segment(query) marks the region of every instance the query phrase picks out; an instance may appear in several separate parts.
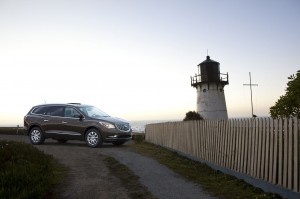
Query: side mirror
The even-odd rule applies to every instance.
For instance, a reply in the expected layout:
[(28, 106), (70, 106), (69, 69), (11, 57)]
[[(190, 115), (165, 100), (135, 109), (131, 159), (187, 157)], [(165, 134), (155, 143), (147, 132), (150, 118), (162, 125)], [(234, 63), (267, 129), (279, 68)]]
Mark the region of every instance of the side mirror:
[(79, 114), (74, 114), (75, 119), (76, 118), (80, 118), (78, 119), (81, 120), (83, 119), (83, 115)]
[(84, 116), (83, 118), (83, 115), (80, 114), (79, 119), (82, 120), (83, 120)]

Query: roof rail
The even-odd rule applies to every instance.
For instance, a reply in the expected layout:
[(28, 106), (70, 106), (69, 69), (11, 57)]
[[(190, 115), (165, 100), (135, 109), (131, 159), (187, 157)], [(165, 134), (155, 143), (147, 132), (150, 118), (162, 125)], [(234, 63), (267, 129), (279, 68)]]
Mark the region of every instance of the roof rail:
[(81, 103), (67, 103), (70, 104), (77, 105), (81, 105)]

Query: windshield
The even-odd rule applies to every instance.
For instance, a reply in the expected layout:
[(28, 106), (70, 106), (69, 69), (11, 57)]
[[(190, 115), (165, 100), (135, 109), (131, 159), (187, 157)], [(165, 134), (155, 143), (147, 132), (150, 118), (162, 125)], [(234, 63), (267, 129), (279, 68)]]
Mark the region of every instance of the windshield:
[(97, 108), (92, 106), (89, 106), (85, 107), (80, 107), (79, 109), (88, 116), (94, 118), (106, 117), (110, 117), (109, 115)]

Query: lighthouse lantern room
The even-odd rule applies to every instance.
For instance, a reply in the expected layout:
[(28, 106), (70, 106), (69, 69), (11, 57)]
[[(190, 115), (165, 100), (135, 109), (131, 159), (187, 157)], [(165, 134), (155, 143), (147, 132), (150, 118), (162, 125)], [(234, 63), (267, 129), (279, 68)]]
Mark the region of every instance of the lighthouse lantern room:
[(220, 73), (220, 63), (213, 60), (212, 61), (208, 55), (204, 61), (198, 65), (198, 73), (191, 77), (191, 85), (197, 89), (197, 112), (205, 119), (227, 120), (228, 118), (224, 90), (225, 85), (229, 84), (228, 79), (228, 73), (224, 74)]

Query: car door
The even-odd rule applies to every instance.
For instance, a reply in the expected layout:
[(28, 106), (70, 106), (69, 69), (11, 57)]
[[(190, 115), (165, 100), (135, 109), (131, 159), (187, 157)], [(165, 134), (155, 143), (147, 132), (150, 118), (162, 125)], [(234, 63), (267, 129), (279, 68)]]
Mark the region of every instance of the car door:
[(54, 137), (58, 134), (60, 134), (60, 126), (62, 119), (64, 108), (63, 106), (49, 106), (47, 109), (43, 118), (43, 122), (42, 126), (46, 137)]
[(66, 139), (83, 139), (84, 129), (85, 131), (85, 126), (83, 121), (80, 117), (82, 114), (74, 108), (70, 106), (66, 106), (64, 110), (64, 112), (62, 120), (60, 126), (61, 134), (65, 135)]

